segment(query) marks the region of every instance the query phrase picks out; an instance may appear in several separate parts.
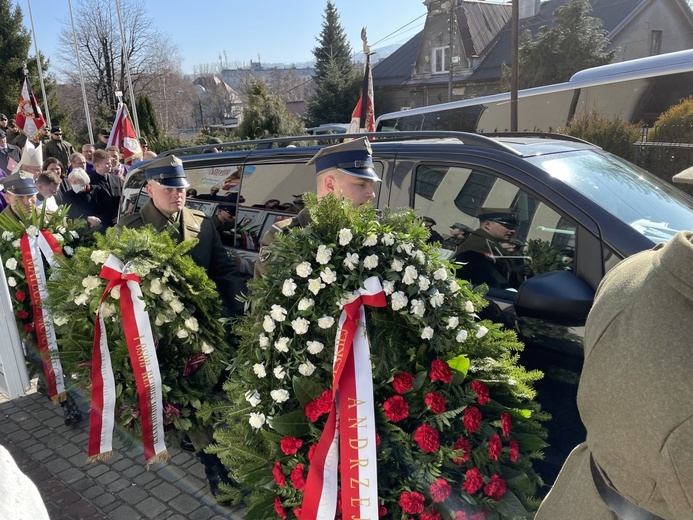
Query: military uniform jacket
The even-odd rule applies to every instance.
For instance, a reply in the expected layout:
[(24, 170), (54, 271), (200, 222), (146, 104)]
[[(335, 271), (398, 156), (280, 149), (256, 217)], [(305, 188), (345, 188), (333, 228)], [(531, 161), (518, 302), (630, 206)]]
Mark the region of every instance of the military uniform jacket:
[(618, 493), (636, 505), (666, 520), (692, 520), (693, 515), (693, 356), (691, 351), (693, 298), (693, 232), (680, 232), (665, 246), (631, 256), (609, 272), (602, 282), (586, 324), (585, 359), (578, 391), (578, 407), (588, 438), (571, 453), (552, 489), (540, 508), (536, 520), (609, 520), (618, 518), (601, 501), (590, 474), (589, 457), (591, 453), (605, 478)]
[(217, 289), (227, 310), (227, 315), (232, 316), (243, 314), (243, 305), (236, 300), (236, 296), (244, 290), (245, 282), (222, 244), (218, 233), (209, 218), (202, 212), (183, 208), (179, 213), (178, 222), (172, 222), (154, 206), (153, 202), (149, 200), (138, 213), (129, 215), (118, 222), (117, 227), (128, 228), (140, 228), (150, 224), (158, 231), (162, 231), (172, 226), (174, 230), (173, 237), (180, 241), (190, 240), (197, 238), (198, 242), (188, 253), (197, 265), (205, 269), (209, 277), (216, 283)]
[(269, 247), (274, 241), (277, 233), (287, 233), (291, 228), (298, 227), (307, 227), (312, 221), (308, 209), (303, 208), (296, 217), (286, 219), (276, 223), (264, 234), (262, 241), (258, 259), (255, 264), (254, 273), (254, 278), (258, 279), (266, 274), (266, 264), (271, 261), (271, 254)]
[(458, 276), (475, 284), (485, 284), (492, 288), (508, 289), (511, 285), (508, 279), (508, 263), (499, 258), (503, 256), (501, 245), (497, 240), (482, 229), (478, 229), (470, 234), (459, 247), (459, 252), (454, 261), (465, 264), (458, 271)]
[(50, 157), (53, 157), (59, 160), (65, 172), (70, 165), (69, 156), (75, 152), (73, 146), (68, 141), (58, 141), (51, 138), (48, 142), (44, 144), (45, 149), (44, 154), (44, 160)]

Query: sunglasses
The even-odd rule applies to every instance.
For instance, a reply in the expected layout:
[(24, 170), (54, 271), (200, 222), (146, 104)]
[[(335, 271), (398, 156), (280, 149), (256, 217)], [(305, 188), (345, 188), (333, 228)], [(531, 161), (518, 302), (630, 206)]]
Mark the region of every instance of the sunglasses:
[(511, 222), (499, 220), (494, 220), (494, 222), (498, 223), (504, 227), (510, 230), (514, 230), (518, 228), (519, 224), (515, 222)]

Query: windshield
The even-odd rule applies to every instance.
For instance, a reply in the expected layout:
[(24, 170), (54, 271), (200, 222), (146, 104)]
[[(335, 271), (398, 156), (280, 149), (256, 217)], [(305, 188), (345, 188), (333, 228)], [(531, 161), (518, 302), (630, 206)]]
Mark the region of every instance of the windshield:
[(612, 154), (598, 150), (579, 150), (562, 153), (527, 158), (528, 162), (535, 164), (575, 189), (655, 243), (666, 242), (679, 231), (692, 229), (693, 225), (693, 199), (677, 189), (646, 171)]

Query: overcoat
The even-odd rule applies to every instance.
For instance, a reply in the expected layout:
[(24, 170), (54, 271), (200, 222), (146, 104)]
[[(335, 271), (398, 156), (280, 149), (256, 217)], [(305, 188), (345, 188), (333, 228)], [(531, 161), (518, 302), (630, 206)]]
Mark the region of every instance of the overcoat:
[(538, 511), (536, 520), (616, 520), (617, 516), (608, 509), (598, 494), (590, 470), (589, 458), (591, 453), (606, 482), (630, 502), (666, 520), (693, 520), (693, 362), (692, 347), (693, 327), (693, 232), (680, 232), (665, 245), (631, 256), (612, 269), (602, 281), (586, 324), (584, 365), (578, 391), (578, 408), (587, 432), (587, 441), (575, 448), (564, 465), (555, 484)]

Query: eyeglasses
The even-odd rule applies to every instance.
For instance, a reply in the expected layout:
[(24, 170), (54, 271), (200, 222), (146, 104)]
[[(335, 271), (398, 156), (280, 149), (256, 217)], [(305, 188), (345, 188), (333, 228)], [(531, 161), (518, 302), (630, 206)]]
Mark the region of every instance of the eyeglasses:
[(502, 221), (498, 220), (494, 220), (494, 222), (495, 222), (510, 230), (514, 230), (518, 228), (518, 223), (512, 222)]
[(60, 132), (57, 132), (53, 133), (53, 135), (61, 136), (64, 135)]

